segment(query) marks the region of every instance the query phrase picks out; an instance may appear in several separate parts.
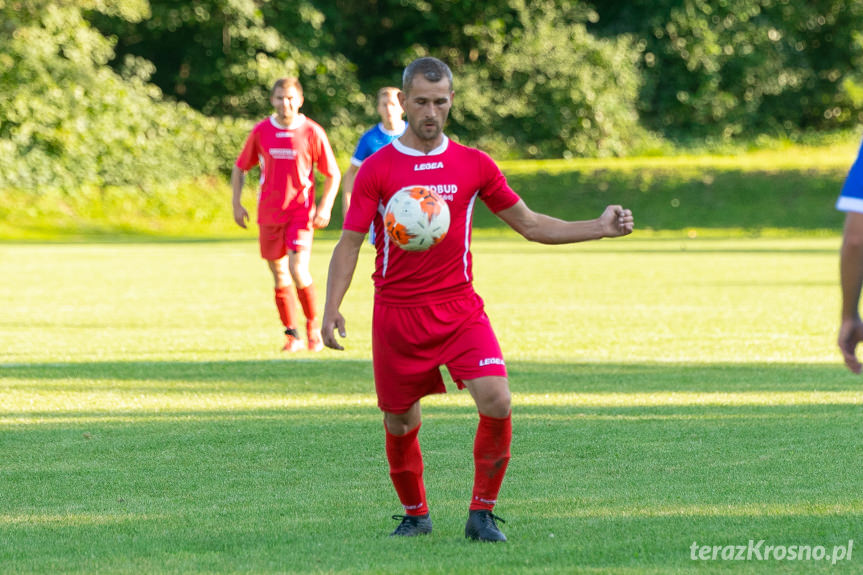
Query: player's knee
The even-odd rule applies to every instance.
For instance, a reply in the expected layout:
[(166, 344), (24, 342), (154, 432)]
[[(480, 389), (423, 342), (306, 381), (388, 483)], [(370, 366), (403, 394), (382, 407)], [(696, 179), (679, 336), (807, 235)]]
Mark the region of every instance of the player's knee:
[(286, 273), (279, 273), (274, 275), (274, 281), (276, 289), (281, 289), (288, 288), (292, 286), (292, 279), (290, 274)]
[(290, 275), (297, 284), (301, 286), (305, 286), (313, 282), (308, 264), (306, 263), (297, 262), (290, 265)]
[(505, 418), (510, 413), (511, 407), (511, 395), (507, 387), (499, 390), (487, 397), (483, 404), (478, 406), (480, 412), (484, 415), (497, 418)]
[(500, 398), (496, 405), (496, 411), (497, 415), (494, 417), (503, 418), (508, 416), (511, 410), (511, 397), (508, 389), (505, 396)]
[(384, 417), (385, 427), (390, 434), (397, 436), (401, 436), (407, 434), (419, 425), (418, 415), (410, 411), (405, 413), (397, 414), (385, 412)]

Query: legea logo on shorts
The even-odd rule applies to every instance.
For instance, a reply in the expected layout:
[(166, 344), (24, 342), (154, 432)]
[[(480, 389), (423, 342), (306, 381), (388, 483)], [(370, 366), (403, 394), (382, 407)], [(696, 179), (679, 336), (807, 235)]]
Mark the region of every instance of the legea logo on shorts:
[(505, 365), (504, 359), (500, 358), (486, 358), (479, 361), (479, 367), (490, 365)]

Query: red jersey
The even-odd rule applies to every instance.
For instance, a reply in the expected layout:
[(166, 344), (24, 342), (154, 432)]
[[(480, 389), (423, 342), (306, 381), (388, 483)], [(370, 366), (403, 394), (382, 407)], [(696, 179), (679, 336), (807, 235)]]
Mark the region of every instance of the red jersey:
[(260, 163), (261, 169), (260, 190), (258, 200), (257, 223), (267, 225), (288, 223), (295, 216), (312, 214), (315, 197), (313, 166), (325, 177), (333, 176), (338, 168), (325, 132), (322, 126), (300, 114), (291, 126), (285, 127), (277, 123), (274, 117), (267, 118), (256, 125), (249, 136), (241, 153), (236, 162), (237, 167), (246, 172)]
[[(398, 139), (363, 161), (355, 181), (350, 205), (343, 229), (365, 233), (374, 222), (376, 237), (376, 268), (373, 277), (378, 302), (399, 305), (412, 305), (441, 302), (473, 293), (472, 259), (470, 251), (472, 216), (476, 198), (480, 198), (493, 213), (516, 205), (520, 198), (509, 186), (499, 168), (485, 152), (453, 142), (444, 136), (443, 144), (428, 154), (406, 147)], [(441, 242), (426, 251), (416, 252), (405, 251), (391, 243), (383, 225), (383, 212), (390, 198), (399, 190), (408, 186), (428, 186), (448, 202), (451, 217), (449, 231)]]

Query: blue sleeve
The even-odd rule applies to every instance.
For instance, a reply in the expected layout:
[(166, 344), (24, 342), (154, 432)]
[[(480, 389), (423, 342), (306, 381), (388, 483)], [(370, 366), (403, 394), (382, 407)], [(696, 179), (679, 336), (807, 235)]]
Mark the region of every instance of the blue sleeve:
[(351, 160), (356, 160), (356, 162), (361, 163), (371, 155), (375, 151), (371, 144), (371, 131), (367, 131), (360, 139)]
[(861, 144), (857, 159), (851, 168), (843, 186), (838, 201), (837, 199), (836, 208), (841, 211), (850, 211), (863, 213), (863, 144)]

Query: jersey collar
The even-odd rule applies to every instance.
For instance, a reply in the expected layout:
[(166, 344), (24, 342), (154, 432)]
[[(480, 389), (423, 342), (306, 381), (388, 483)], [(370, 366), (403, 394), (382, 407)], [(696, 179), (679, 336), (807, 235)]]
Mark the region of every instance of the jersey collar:
[(384, 125), (382, 121), (378, 125), (379, 130), (383, 133), (388, 136), (399, 136), (404, 133), (406, 127), (406, 123), (403, 123), (401, 129), (393, 130), (388, 130)]
[(392, 145), (400, 152), (406, 155), (413, 156), (418, 156), (422, 157), (426, 156), (439, 155), (445, 152), (448, 146), (449, 138), (444, 133), (442, 142), (438, 147), (432, 150), (427, 154), (421, 151), (404, 145), (397, 139), (392, 142)]
[(279, 123), (276, 119), (275, 115), (270, 115), (270, 121), (272, 125), (278, 129), (283, 130), (295, 130), (300, 126), (306, 121), (306, 117), (302, 114), (298, 114), (298, 116), (294, 120), (289, 126), (284, 126)]

